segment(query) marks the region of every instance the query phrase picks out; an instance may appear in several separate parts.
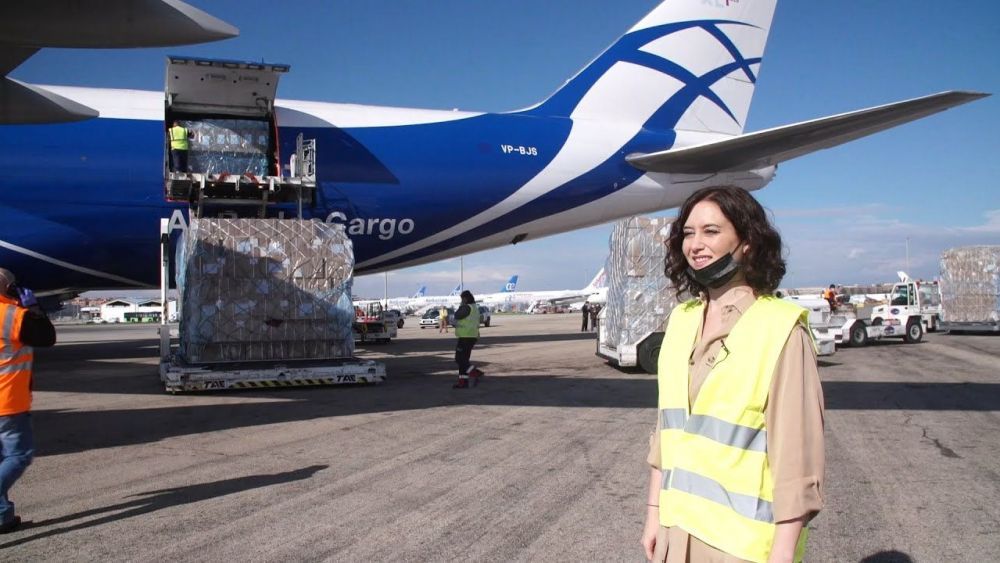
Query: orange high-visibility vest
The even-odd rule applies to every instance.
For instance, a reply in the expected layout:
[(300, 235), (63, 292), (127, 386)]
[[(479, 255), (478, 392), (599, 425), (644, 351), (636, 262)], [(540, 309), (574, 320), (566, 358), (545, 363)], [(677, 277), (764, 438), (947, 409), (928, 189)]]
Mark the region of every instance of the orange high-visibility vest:
[(33, 348), (20, 343), (20, 333), (23, 320), (27, 310), (12, 299), (0, 295), (0, 417), (29, 411), (31, 406), (31, 384), (33, 357)]

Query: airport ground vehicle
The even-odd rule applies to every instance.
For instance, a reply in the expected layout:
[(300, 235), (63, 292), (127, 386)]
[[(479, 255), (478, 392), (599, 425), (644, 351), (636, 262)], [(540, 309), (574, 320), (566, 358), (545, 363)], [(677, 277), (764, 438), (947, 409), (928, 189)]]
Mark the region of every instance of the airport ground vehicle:
[[(427, 310), (420, 318), (419, 325), (421, 329), (429, 327), (433, 328), (438, 326), (440, 315), (439, 311), (441, 307), (434, 306)], [(454, 308), (450, 307), (447, 307), (448, 322), (449, 326), (453, 325), (454, 312)]]
[(677, 301), (663, 270), (665, 255), (664, 243), (668, 235), (672, 218), (633, 217), (615, 223), (609, 242), (610, 251), (604, 270), (608, 279), (607, 302), (598, 315), (596, 355), (620, 367), (640, 367), (648, 373), (655, 374), (666, 320)]
[[(175, 349), (171, 343), (171, 326), (167, 324), (165, 310), (159, 327), (160, 345), (160, 377), (166, 391), (172, 393), (194, 391), (368, 383), (384, 382), (386, 376), (384, 364), (370, 360), (361, 360), (353, 357), (353, 344), (350, 338), (352, 316), (349, 308), (342, 316), (343, 322), (336, 325), (344, 353), (323, 356), (319, 359), (302, 359), (260, 360), (241, 355), (242, 360), (230, 361), (188, 361), (182, 356), (180, 348)], [(172, 257), (168, 220), (164, 219), (161, 223), (161, 290), (162, 302), (166, 308)], [(284, 323), (293, 326), (299, 320), (293, 317), (293, 323), (286, 323), (281, 319), (267, 319), (264, 324), (277, 327)], [(193, 322), (186, 312), (181, 327), (174, 329), (183, 337), (184, 322)], [(189, 299), (191, 295), (182, 287), (180, 293), (181, 301)], [(350, 305), (348, 296), (345, 307)]]
[(491, 309), (486, 306), (479, 306), (480, 324), (486, 327), (489, 327), (491, 323)]
[(403, 314), (400, 310), (396, 309), (391, 309), (386, 311), (386, 315), (387, 319), (395, 323), (397, 329), (402, 329), (405, 323)]
[(389, 343), (391, 339), (397, 336), (397, 326), (398, 318), (383, 309), (380, 303), (368, 303), (365, 307), (355, 306), (356, 317), (353, 327), (355, 342), (360, 343)]
[(861, 346), (883, 338), (901, 338), (908, 343), (915, 343), (922, 340), (924, 333), (937, 331), (940, 324), (941, 302), (938, 282), (913, 280), (903, 272), (899, 272), (900, 282), (894, 285), (889, 297), (889, 303), (868, 305), (842, 304), (829, 313), (829, 321), (813, 324), (814, 330), (831, 335), (836, 343), (842, 345)]

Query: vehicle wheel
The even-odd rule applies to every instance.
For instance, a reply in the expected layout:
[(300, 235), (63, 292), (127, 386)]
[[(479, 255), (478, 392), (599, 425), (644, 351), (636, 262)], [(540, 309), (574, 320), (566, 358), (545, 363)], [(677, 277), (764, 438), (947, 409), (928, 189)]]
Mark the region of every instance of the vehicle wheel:
[(420, 328), (421, 330), (425, 328), (425, 326), (421, 325)]
[(487, 318), (484, 323), (484, 325), (485, 327), (489, 327), (491, 322), (491, 319)]
[(867, 343), (867, 333), (864, 324), (859, 322), (852, 325), (849, 334), (849, 342), (852, 347), (864, 347)]
[(404, 324), (404, 322), (401, 318), (397, 323), (397, 328), (399, 329), (403, 328)]
[(637, 351), (638, 361), (641, 368), (646, 372), (650, 374), (657, 374), (658, 368), (658, 360), (663, 338), (663, 333), (654, 333), (640, 344)]
[(906, 329), (904, 336), (904, 341), (908, 343), (916, 343), (921, 341), (923, 334), (923, 329), (922, 324), (919, 319), (912, 319), (907, 322)]
[(875, 326), (881, 326), (883, 321), (882, 320), (879, 316), (872, 321), (872, 325)]

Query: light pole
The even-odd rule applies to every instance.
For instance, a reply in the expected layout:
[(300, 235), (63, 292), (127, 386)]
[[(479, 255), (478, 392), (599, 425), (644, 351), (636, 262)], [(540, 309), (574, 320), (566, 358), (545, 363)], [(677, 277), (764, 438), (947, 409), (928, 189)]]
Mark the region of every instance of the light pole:
[(388, 270), (384, 274), (384, 309), (388, 309)]
[(464, 256), (460, 256), (460, 289), (464, 291)]
[(909, 247), (910, 237), (906, 237), (906, 254), (905, 265), (907, 274), (909, 275), (910, 271), (909, 258)]

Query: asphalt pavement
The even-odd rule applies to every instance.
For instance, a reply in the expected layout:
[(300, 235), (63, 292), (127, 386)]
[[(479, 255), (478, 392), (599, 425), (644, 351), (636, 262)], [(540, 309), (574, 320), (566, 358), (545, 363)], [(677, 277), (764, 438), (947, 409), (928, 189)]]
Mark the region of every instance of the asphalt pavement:
[[(651, 375), (614, 369), (594, 356), (594, 335), (580, 332), (578, 315), (495, 316), (472, 356), (488, 375), (479, 387), (453, 391), (454, 335), (419, 329), (411, 317), (394, 343), (359, 349), (360, 356), (385, 361), (390, 381), (381, 385), (166, 395), (157, 377), (157, 334), (152, 326), (61, 326), (56, 348), (37, 351), (34, 415), (38, 457), (10, 494), (29, 526), (0, 538), (0, 560), (74, 560), (587, 561), (642, 561), (638, 540), (645, 511), (646, 443), (655, 421), (656, 384)], [(820, 364), (827, 405), (827, 508), (813, 521), (807, 561), (1000, 562), (1000, 336), (930, 334), (922, 344), (887, 342), (861, 349), (843, 349)]]

